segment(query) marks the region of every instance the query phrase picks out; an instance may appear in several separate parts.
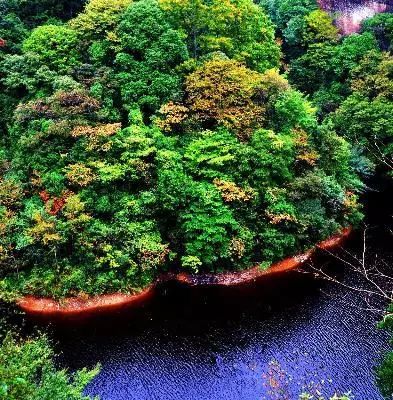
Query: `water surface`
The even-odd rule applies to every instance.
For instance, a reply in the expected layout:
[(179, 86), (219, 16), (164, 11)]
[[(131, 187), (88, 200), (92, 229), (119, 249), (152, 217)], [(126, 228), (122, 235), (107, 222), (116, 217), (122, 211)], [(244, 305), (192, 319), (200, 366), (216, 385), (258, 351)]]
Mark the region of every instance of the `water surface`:
[(58, 337), (63, 355), (62, 362), (72, 369), (101, 362), (103, 371), (88, 387), (87, 394), (100, 395), (103, 400), (228, 400), (270, 399), (266, 376), (272, 369), (269, 364), (275, 362), (280, 372), (275, 375), (290, 397), (277, 397), (281, 399), (295, 399), (305, 386), (310, 385), (323, 389), (327, 394), (351, 389), (358, 400), (382, 400), (374, 381), (373, 368), (387, 344), (386, 334), (376, 328), (376, 318), (342, 302), (355, 303), (358, 299), (352, 294), (348, 295), (343, 289), (312, 280), (307, 276), (292, 273), (283, 278), (272, 280), (265, 285), (253, 286), (230, 291), (226, 290), (191, 291), (177, 286), (170, 289), (138, 315), (124, 316), (67, 331), (62, 330)]

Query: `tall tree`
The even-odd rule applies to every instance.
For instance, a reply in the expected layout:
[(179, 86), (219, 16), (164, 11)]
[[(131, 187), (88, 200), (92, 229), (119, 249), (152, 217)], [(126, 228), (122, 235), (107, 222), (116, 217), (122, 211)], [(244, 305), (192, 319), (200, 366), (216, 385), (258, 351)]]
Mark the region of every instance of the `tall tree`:
[(118, 52), (115, 57), (115, 69), (117, 73), (116, 78), (119, 83), (124, 107), (128, 110), (140, 106), (146, 115), (150, 115), (167, 101), (179, 99), (181, 92), (181, 77), (176, 68), (188, 59), (188, 51), (181, 33), (171, 28), (156, 0), (141, 0), (131, 5), (123, 15), (118, 26), (117, 33), (119, 40)]
[(187, 41), (191, 56), (195, 58), (214, 52), (221, 52), (236, 60), (245, 62), (249, 67), (261, 72), (279, 65), (280, 49), (274, 38), (274, 28), (264, 11), (250, 0), (227, 0), (223, 1), (185, 0), (178, 1), (172, 0), (159, 0), (161, 6), (167, 13), (167, 18), (176, 29), (181, 29), (187, 37)]

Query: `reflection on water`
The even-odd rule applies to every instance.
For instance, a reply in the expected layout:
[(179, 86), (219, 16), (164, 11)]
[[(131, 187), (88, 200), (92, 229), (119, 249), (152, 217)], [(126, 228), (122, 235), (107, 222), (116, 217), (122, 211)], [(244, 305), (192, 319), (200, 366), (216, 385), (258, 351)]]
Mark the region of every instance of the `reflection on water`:
[(344, 34), (350, 34), (359, 31), (361, 22), (365, 19), (371, 17), (377, 13), (392, 11), (393, 2), (390, 0), (372, 1), (364, 0), (366, 1), (346, 0), (319, 0), (321, 7), (327, 11), (334, 13), (337, 13), (336, 23), (340, 30)]

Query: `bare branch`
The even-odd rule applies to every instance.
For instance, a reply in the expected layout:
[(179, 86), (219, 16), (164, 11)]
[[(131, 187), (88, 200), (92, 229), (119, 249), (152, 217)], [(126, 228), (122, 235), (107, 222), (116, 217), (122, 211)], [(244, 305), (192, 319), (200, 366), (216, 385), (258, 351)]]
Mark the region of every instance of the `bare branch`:
[(326, 253), (332, 256), (343, 264), (343, 266), (355, 274), (351, 280), (345, 278), (341, 279), (331, 273), (327, 268), (321, 267), (317, 267), (311, 262), (307, 265), (314, 276), (341, 286), (352, 292), (358, 293), (360, 301), (365, 305), (356, 304), (352, 298), (350, 303), (346, 302), (346, 294), (340, 300), (340, 301), (361, 310), (379, 314), (385, 319), (393, 315), (386, 311), (386, 303), (393, 303), (393, 268), (387, 262), (376, 255), (371, 260), (369, 253), (367, 243), (367, 235), (369, 227), (364, 228), (362, 238), (362, 247), (360, 257), (345, 249), (341, 249), (340, 253), (325, 250)]

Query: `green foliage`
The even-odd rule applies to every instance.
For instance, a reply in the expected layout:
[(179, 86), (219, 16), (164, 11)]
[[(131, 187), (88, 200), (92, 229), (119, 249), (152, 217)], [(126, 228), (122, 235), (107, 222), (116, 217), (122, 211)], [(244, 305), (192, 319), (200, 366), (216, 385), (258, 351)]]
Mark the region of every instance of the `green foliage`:
[(318, 8), (317, 3), (313, 0), (267, 0), (261, 2), (263, 6), (267, 9), (272, 20), (277, 26), (280, 32), (284, 32), (284, 37), (285, 35), (284, 30), (291, 25), (291, 20), (304, 17), (312, 11), (314, 11)]
[(92, 370), (82, 369), (72, 374), (65, 370), (60, 370), (56, 368), (54, 361), (54, 355), (47, 338), (45, 336), (41, 336), (35, 339), (29, 339), (24, 341), (20, 340), (10, 333), (8, 333), (3, 340), (0, 347), (0, 399), (9, 400), (89, 400), (91, 397), (83, 395), (84, 388), (99, 372), (99, 366)]
[(176, 29), (181, 29), (187, 37), (188, 47), (192, 56), (196, 58), (215, 52), (222, 52), (228, 57), (246, 63), (249, 67), (261, 72), (278, 66), (280, 51), (274, 40), (274, 31), (271, 23), (262, 9), (249, 0), (214, 0), (210, 2), (202, 0), (159, 0), (160, 5), (166, 12), (167, 17)]
[(115, 65), (118, 72), (116, 76), (120, 84), (123, 103), (128, 110), (139, 106), (147, 113), (154, 112), (164, 103), (172, 99), (179, 98), (181, 90), (181, 79), (175, 68), (188, 59), (188, 52), (182, 36), (178, 31), (172, 29), (166, 21), (165, 16), (155, 0), (141, 0), (131, 5), (123, 15), (119, 24), (117, 33), (119, 38), (121, 51), (116, 56)]
[(391, 157), (393, 150), (393, 145), (392, 140), (393, 134), (391, 121), (391, 117), (393, 110), (393, 104), (391, 100), (393, 95), (392, 75), (393, 71), (393, 61), (391, 56), (386, 55), (376, 60), (372, 57), (364, 59), (362, 63), (353, 72), (353, 76), (352, 85), (353, 93), (343, 102), (341, 106), (332, 117), (335, 126), (338, 132), (349, 137), (365, 149), (376, 162), (383, 163)]
[(91, 41), (108, 38), (108, 36), (113, 35), (113, 31), (115, 28), (121, 15), (126, 9), (131, 4), (132, 0), (89, 0), (86, 5), (84, 11), (70, 21), (70, 25), (84, 42), (90, 43)]
[(231, 238), (238, 227), (237, 223), (228, 207), (224, 205), (219, 193), (213, 185), (203, 184), (194, 184), (191, 190), (191, 203), (187, 210), (179, 217), (181, 218), (185, 244), (185, 253), (187, 257), (193, 256), (198, 258), (205, 266), (212, 267), (222, 258), (226, 259), (229, 255)]
[[(24, 192), (23, 204), (16, 208), (17, 215), (4, 228), (13, 232), (3, 243), (18, 252), (18, 266), (28, 265), (31, 270), (19, 283), (12, 279), (4, 284), (8, 287), (27, 292), (33, 286), (43, 294), (61, 296), (68, 292), (100, 292), (110, 290), (133, 290), (149, 283), (153, 277), (155, 269), (165, 261), (167, 252), (166, 246), (162, 244), (156, 223), (150, 218), (155, 206), (155, 196), (149, 190), (154, 169), (152, 162), (156, 151), (151, 136), (153, 132), (148, 127), (134, 126), (122, 130), (120, 124), (89, 123), (88, 118), (94, 119), (98, 108), (98, 102), (82, 93), (60, 93), (48, 99), (46, 112), (40, 114), (42, 103), (33, 102), (26, 105), (26, 110), (20, 110), (19, 121), (15, 126), (15, 150), (11, 167), (21, 184), (30, 184), (30, 189)], [(44, 120), (45, 116), (55, 117), (58, 121)], [(132, 191), (133, 186), (138, 187), (140, 191)], [(9, 262), (7, 252), (3, 261)]]
[(338, 32), (337, 28), (333, 25), (332, 20), (327, 12), (320, 10), (314, 10), (309, 13), (305, 18), (305, 30), (303, 33), (303, 41), (307, 44), (318, 42), (333, 41), (333, 42), (338, 40)]
[[(336, 110), (341, 103), (351, 94), (351, 73), (363, 59), (373, 52), (378, 52), (378, 42), (385, 41), (376, 33), (381, 31), (383, 22), (378, 23), (379, 19), (364, 22), (362, 33), (340, 38), (337, 30), (330, 15), (318, 8), (318, 4), (313, 0), (289, 0), (283, 1), (267, 0), (262, 3), (277, 26), (277, 33), (283, 40), (284, 56), (289, 68), (289, 81), (300, 90), (310, 95), (314, 103), (318, 108), (318, 113), (321, 118)], [(382, 22), (386, 20), (386, 32), (389, 31), (389, 18), (380, 17)]]
[(378, 380), (378, 384), (380, 388), (382, 393), (385, 397), (387, 399), (391, 397), (393, 393), (393, 351), (389, 351), (391, 352), (387, 353), (377, 371)]
[[(312, 2), (288, 0), (279, 4), (272, 2), (265, 3), (270, 15), (285, 39), (284, 48), (289, 64), (289, 81), (302, 91), (308, 94), (317, 107), (319, 118), (325, 118), (324, 123), (343, 137), (349, 138), (356, 147), (352, 153), (352, 168), (363, 174), (369, 174), (373, 163), (388, 165), (392, 150), (391, 145), (391, 116), (392, 111), (391, 56), (381, 53), (380, 49), (388, 49), (391, 41), (391, 14), (378, 15), (363, 22), (361, 33), (347, 36), (339, 39), (329, 17), (322, 11), (316, 10)], [(291, 115), (288, 107), (283, 107), (287, 114)], [(366, 161), (365, 155), (372, 161)]]
[[(0, 297), (11, 300), (26, 293), (57, 298), (113, 292), (135, 293), (151, 284), (163, 271), (184, 270), (198, 272), (244, 269), (257, 263), (264, 267), (279, 259), (304, 250), (349, 224), (357, 224), (362, 217), (356, 196), (363, 185), (356, 174), (369, 166), (362, 155), (356, 155), (350, 144), (336, 134), (335, 120), (320, 125), (316, 108), (300, 91), (293, 89), (279, 70), (280, 48), (275, 39), (273, 25), (261, 7), (250, 0), (205, 1), (199, 0), (112, 0), (90, 0), (79, 14), (66, 23), (49, 18), (69, 19), (52, 9), (37, 28), (34, 18), (28, 21), (12, 7), (7, 9), (7, 18), (1, 28), (12, 46), (2, 52), (0, 68), (0, 128), (3, 132), (0, 151)], [(375, 37), (370, 32), (340, 41), (328, 15), (316, 9), (315, 3), (295, 0), (278, 3), (274, 21), (285, 38), (284, 47), (302, 55), (291, 62), (289, 76), (311, 94), (320, 88), (321, 100), (353, 90), (369, 101), (374, 101), (367, 92), (372, 83), (387, 98), (390, 92), (388, 62), (372, 81), (364, 79), (365, 71), (377, 71), (381, 61)], [(340, 87), (330, 90), (330, 77)], [(381, 126), (389, 134), (386, 123)]]
[(381, 14), (377, 14), (371, 18), (366, 19), (362, 24), (361, 32), (371, 32), (376, 38), (378, 42), (379, 46), (382, 50), (391, 50), (393, 41), (393, 13), (383, 13)]
[(26, 53), (32, 53), (38, 56), (40, 62), (57, 71), (65, 71), (69, 68), (74, 66), (78, 63), (79, 57), (77, 46), (77, 36), (76, 32), (64, 26), (52, 25), (43, 25), (33, 30), (30, 36), (23, 42), (23, 51)]
[(377, 49), (377, 44), (375, 39), (370, 33), (365, 33), (361, 35), (355, 35), (347, 37), (338, 45), (328, 42), (324, 42), (310, 45), (308, 51), (303, 55), (292, 62), (290, 72), (290, 80), (296, 83), (297, 87), (308, 93), (312, 93), (324, 86), (328, 86), (333, 81), (343, 82), (348, 81), (351, 70), (355, 68), (362, 58), (366, 56), (370, 52)]
[(5, 53), (17, 53), (20, 49), (20, 45), (23, 41), (28, 35), (28, 30), (20, 18), (16, 15), (12, 13), (7, 14), (0, 11), (0, 38), (5, 42), (0, 49), (0, 61)]
[[(391, 350), (385, 354), (381, 364), (377, 367), (376, 371), (377, 375), (377, 382), (380, 389), (385, 398), (388, 399), (392, 397), (393, 393), (393, 351)], [(380, 327), (386, 329), (391, 335), (393, 327), (393, 319), (392, 317), (393, 305), (391, 304), (387, 307), (386, 314), (383, 319), (380, 323)], [(390, 346), (392, 345), (393, 341), (392, 336)]]
[(267, 10), (269, 15), (277, 28), (277, 34), (283, 42), (284, 58), (288, 61), (304, 53), (310, 44), (333, 41), (334, 42), (338, 40), (338, 29), (333, 25), (333, 21), (329, 14), (319, 8), (318, 3), (314, 0), (286, 0), (282, 1), (272, 0), (262, 0), (261, 5)]
[(336, 47), (329, 43), (317, 43), (311, 45), (306, 53), (294, 60), (290, 65), (289, 78), (299, 89), (308, 93), (312, 93), (322, 86), (327, 85), (335, 80), (335, 72), (332, 65), (332, 60), (336, 55)]
[(346, 77), (346, 73), (357, 67), (360, 60), (371, 52), (378, 48), (377, 43), (372, 34), (365, 32), (366, 33), (346, 37), (338, 47), (337, 47), (335, 59), (333, 61), (333, 67), (336, 74), (341, 77)]
[[(391, 14), (378, 15), (363, 22), (361, 33), (341, 38), (329, 14), (320, 10), (315, 0), (264, 0), (259, 5), (250, 0), (94, 0), (87, 1), (20, 0), (0, 0), (0, 297), (9, 301), (24, 294), (57, 297), (116, 292), (136, 293), (153, 282), (164, 270), (198, 272), (244, 269), (256, 264), (266, 267), (276, 260), (306, 250), (346, 225), (360, 223), (362, 215), (357, 196), (364, 187), (360, 179), (373, 171), (373, 164), (390, 165), (393, 153), (392, 129), (393, 65), (391, 50), (393, 26)], [(55, 369), (46, 338), (22, 342), (8, 335), (0, 349), (0, 399), (84, 399), (82, 390), (98, 371), (82, 371), (72, 375)], [(390, 353), (377, 372), (385, 396), (392, 393), (392, 357)], [(350, 399), (350, 394), (331, 399)], [(300, 398), (309, 399), (311, 395), (304, 393)]]
[(311, 43), (308, 47), (306, 52), (291, 61), (289, 73), (289, 78), (290, 82), (295, 84), (297, 88), (311, 95), (319, 110), (319, 114), (323, 117), (327, 114), (336, 110), (342, 101), (351, 94), (351, 76), (353, 71), (363, 59), (378, 55), (378, 46), (374, 36), (367, 32), (360, 35), (356, 34), (347, 37), (337, 44), (333, 41), (324, 41), (317, 43)]
[(263, 122), (265, 108), (253, 99), (258, 96), (259, 86), (262, 77), (259, 73), (249, 70), (237, 62), (230, 60), (213, 60), (207, 62), (193, 73), (188, 76), (186, 82), (186, 104), (196, 120), (200, 121), (207, 127), (214, 126), (214, 124), (220, 124), (237, 132), (239, 137), (246, 138), (253, 129)]
[(34, 96), (38, 91), (48, 91), (48, 87), (51, 87), (53, 80), (56, 76), (56, 74), (40, 62), (40, 58), (35, 54), (29, 54), (25, 55), (9, 55), (5, 57), (0, 67), (2, 75), (1, 83), (5, 86), (8, 94), (18, 96), (28, 95), (30, 94)]
[(82, 9), (84, 1), (78, 0), (7, 0), (0, 0), (0, 21), (3, 21), (2, 17), (9, 18), (14, 18), (22, 23), (26, 28), (30, 29), (38, 25), (46, 23), (51, 20), (62, 20), (66, 21), (76, 14)]

